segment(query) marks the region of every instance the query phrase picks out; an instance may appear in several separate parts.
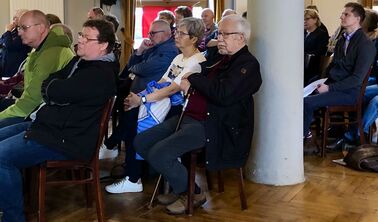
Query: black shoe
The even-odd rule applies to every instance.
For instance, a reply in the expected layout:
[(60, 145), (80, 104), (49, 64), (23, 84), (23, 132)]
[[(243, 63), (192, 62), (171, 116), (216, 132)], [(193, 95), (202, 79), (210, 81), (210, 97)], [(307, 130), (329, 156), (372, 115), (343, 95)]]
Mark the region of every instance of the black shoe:
[(345, 140), (346, 139), (342, 138), (335, 141), (335, 142), (326, 146), (326, 149), (330, 151), (341, 151), (343, 146), (344, 146), (345, 142)]

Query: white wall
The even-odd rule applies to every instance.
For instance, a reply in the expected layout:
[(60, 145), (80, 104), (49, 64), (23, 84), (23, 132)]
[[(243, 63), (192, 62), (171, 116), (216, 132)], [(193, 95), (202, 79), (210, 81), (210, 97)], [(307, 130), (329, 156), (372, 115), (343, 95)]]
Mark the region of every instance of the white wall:
[(12, 19), (13, 15), (14, 12), (18, 9), (25, 9), (32, 10), (37, 9), (42, 11), (47, 14), (53, 14), (59, 17), (64, 24), (64, 0), (53, 0), (55, 1), (47, 0), (13, 0), (11, 1), (10, 2), (10, 10), (9, 8), (10, 14), (10, 19)]
[(65, 5), (64, 3), (65, 11), (64, 9), (65, 17), (65, 24), (71, 28), (73, 33), (74, 39), (75, 44), (77, 40), (77, 34), (82, 28), (82, 24), (86, 21), (87, 17), (87, 13), (90, 8), (99, 6), (99, 3), (97, 6), (96, 4), (94, 0), (79, 0), (81, 1), (73, 0), (65, 0)]
[(227, 8), (234, 9), (235, 7), (235, 1), (233, 0), (224, 0), (225, 8), (226, 10)]
[(247, 11), (247, 2), (249, 1), (245, 0), (239, 0), (235, 1), (235, 9), (239, 15), (242, 15), (243, 12)]
[(10, 0), (1, 0), (0, 15), (0, 36), (5, 30), (5, 28), (8, 23), (10, 23), (11, 20), (9, 19), (14, 15), (10, 15)]

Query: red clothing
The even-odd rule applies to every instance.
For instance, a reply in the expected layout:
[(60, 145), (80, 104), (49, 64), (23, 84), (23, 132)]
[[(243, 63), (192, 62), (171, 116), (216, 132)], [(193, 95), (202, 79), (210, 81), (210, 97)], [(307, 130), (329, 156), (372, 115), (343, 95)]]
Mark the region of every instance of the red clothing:
[[(194, 89), (191, 95), (185, 112), (185, 115), (189, 116), (196, 120), (202, 121), (206, 120), (207, 114), (207, 99), (198, 92), (197, 93)], [(209, 71), (207, 77), (208, 79), (212, 79), (215, 77), (218, 70), (221, 66), (229, 61), (229, 56), (225, 56), (222, 60), (220, 60), (218, 64), (214, 65)]]
[(14, 86), (22, 82), (24, 77), (23, 74), (17, 73), (17, 74), (10, 78), (4, 81), (4, 84), (0, 84), (0, 95), (6, 95), (11, 91)]
[(196, 120), (203, 121), (206, 119), (207, 106), (207, 102), (205, 97), (204, 97), (198, 92), (197, 92), (194, 90), (191, 95), (185, 113), (185, 115), (189, 116)]

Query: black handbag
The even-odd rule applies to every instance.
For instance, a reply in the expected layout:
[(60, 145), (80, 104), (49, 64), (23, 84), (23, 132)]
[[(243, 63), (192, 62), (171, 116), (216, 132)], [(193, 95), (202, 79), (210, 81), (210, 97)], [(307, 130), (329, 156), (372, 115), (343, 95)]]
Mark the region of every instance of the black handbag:
[(378, 145), (368, 144), (364, 144), (366, 145), (361, 145), (349, 151), (347, 155), (345, 156), (344, 161), (346, 165), (352, 168), (357, 170), (368, 171), (378, 172)]

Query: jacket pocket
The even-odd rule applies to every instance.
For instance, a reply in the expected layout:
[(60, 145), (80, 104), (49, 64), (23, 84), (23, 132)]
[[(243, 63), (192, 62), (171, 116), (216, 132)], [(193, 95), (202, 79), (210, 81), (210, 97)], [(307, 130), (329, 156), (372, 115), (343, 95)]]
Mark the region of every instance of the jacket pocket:
[(246, 158), (248, 156), (251, 144), (250, 145), (251, 131), (249, 128), (241, 128), (234, 125), (231, 125), (225, 124), (223, 129), (222, 138), (221, 137), (222, 142), (220, 143), (222, 148), (222, 159), (227, 161), (228, 160), (238, 160)]

